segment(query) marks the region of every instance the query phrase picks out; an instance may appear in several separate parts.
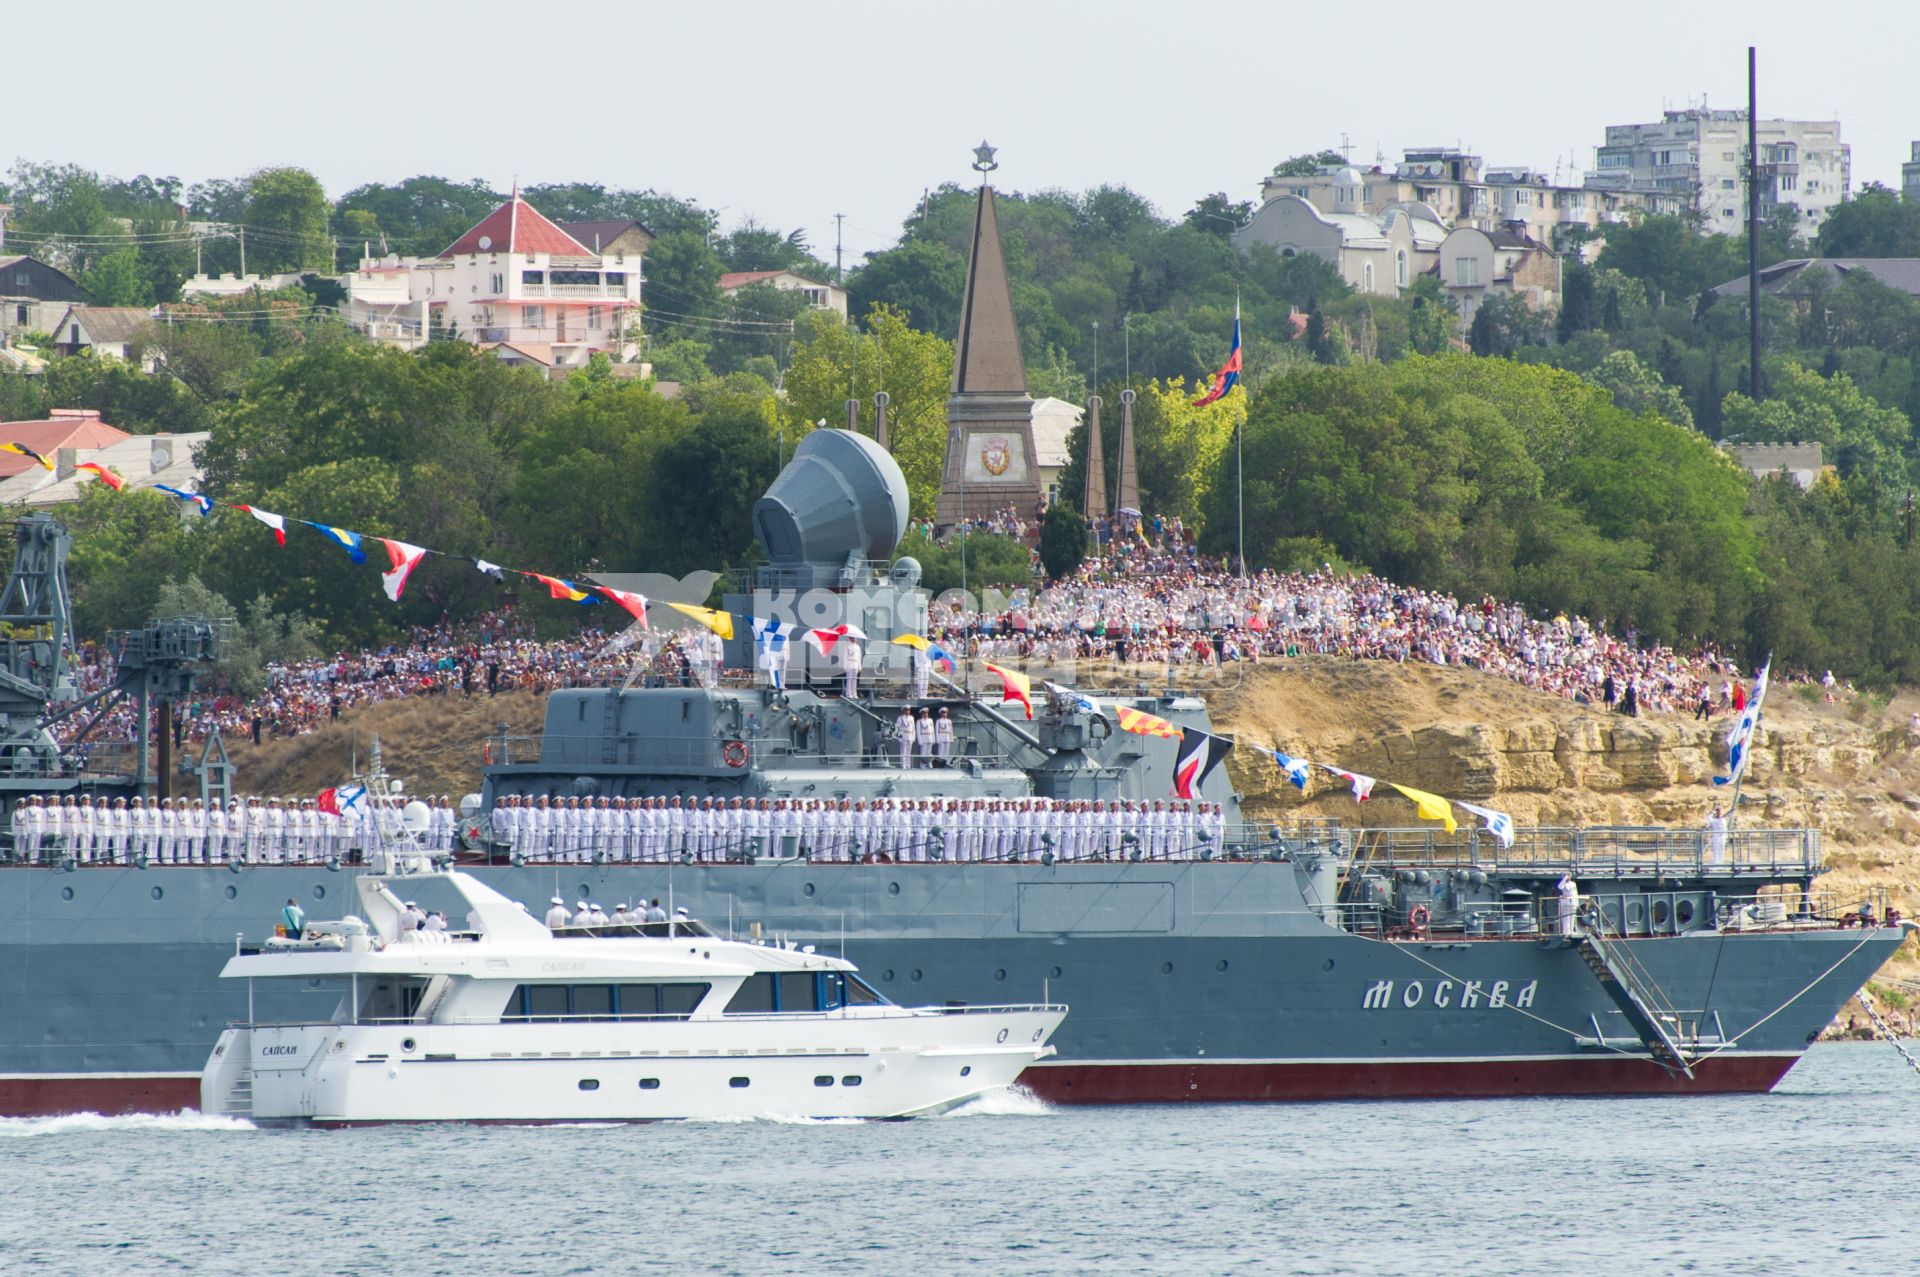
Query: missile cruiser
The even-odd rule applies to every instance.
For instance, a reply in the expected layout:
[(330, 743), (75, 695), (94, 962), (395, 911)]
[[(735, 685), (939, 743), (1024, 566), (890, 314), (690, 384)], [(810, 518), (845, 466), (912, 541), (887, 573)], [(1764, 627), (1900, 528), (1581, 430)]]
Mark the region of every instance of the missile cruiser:
[[(907, 636), (927, 633), (928, 601), (914, 560), (893, 557), (908, 520), (905, 481), (888, 452), (863, 434), (822, 428), (808, 435), (752, 513), (766, 561), (731, 581), (717, 614), (735, 618), (721, 676), (657, 678), (553, 692), (538, 742), (496, 738), (464, 820), (458, 868), (512, 901), (659, 899), (735, 937), (847, 957), (889, 1002), (940, 1007), (1065, 1002), (1074, 1009), (1021, 1084), (1058, 1104), (1758, 1092), (1775, 1085), (1913, 925), (1820, 891), (1821, 847), (1815, 830), (1739, 830), (1709, 844), (1696, 830), (1523, 828), (1510, 848), (1479, 834), (1265, 823), (1244, 810), (1223, 767), (1199, 779), (1192, 798), (1219, 809), (1219, 823), (1171, 839), (1119, 821), (1102, 840), (1069, 837), (1051, 815), (1013, 841), (968, 836), (965, 813), (986, 808), (1134, 810), (1171, 797), (1179, 740), (1120, 729), (1122, 713), (1138, 710), (1182, 729), (1213, 730), (1205, 703), (1172, 690), (1071, 688), (1031, 695), (1033, 713), (966, 689), (979, 671), (920, 682)], [(358, 866), (341, 864), (79, 865), (53, 847), (0, 869), (0, 1113), (170, 1110), (198, 1103), (202, 1063), (229, 1026), (360, 1015), (332, 986), (237, 989), (219, 975), (230, 956), (262, 945), (288, 898), (317, 918), (352, 910)], [(930, 810), (908, 858), (886, 839), (824, 841), (804, 818), (731, 840), (561, 850), (495, 837), (494, 808), (544, 797), (750, 800), (804, 812), (851, 803)], [(0, 625), (0, 711), (10, 796), (87, 784), (87, 764), (47, 736), (45, 720), (77, 705), (58, 674), (64, 630), (64, 532), (40, 515), (24, 522)], [(190, 620), (123, 639), (123, 697), (177, 695), (219, 636)], [(865, 636), (859, 684), (848, 695), (837, 653), (796, 642), (781, 678), (756, 657), (753, 617)], [(946, 710), (954, 732), (941, 766), (902, 766), (895, 724), (902, 708)], [(364, 996), (430, 1026), (435, 992), (368, 988)], [(451, 1067), (424, 1028), (384, 1069)], [(237, 1078), (225, 1109), (242, 1113), (251, 1078)], [(144, 757), (115, 783), (143, 780)]]

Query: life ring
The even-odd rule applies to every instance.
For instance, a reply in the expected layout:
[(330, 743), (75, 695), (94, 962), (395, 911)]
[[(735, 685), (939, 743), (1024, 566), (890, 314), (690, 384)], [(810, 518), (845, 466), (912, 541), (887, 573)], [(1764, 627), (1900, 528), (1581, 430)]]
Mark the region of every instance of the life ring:
[(1414, 905), (1409, 913), (1408, 918), (1410, 929), (1417, 934), (1425, 933), (1431, 921), (1431, 914), (1429, 909), (1425, 904)]
[(724, 743), (722, 753), (723, 761), (727, 767), (736, 768), (745, 766), (748, 758), (748, 753), (744, 742), (737, 740), (729, 740)]

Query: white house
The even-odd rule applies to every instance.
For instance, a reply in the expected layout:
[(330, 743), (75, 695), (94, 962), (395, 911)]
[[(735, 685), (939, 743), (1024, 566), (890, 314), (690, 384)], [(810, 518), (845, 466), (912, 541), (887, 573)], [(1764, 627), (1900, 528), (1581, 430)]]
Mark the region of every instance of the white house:
[(1335, 212), (1326, 212), (1301, 195), (1285, 194), (1269, 199), (1248, 223), (1234, 233), (1233, 242), (1243, 253), (1256, 244), (1266, 244), (1285, 258), (1309, 252), (1333, 264), (1346, 282), (1360, 292), (1393, 297), (1433, 266), (1447, 229), (1437, 213), (1426, 204), (1394, 203), (1377, 214), (1365, 211), (1364, 182), (1355, 170), (1345, 169), (1333, 189)]
[(520, 198), (516, 193), (434, 258), (369, 258), (343, 280), (348, 294), (341, 307), (352, 325), (376, 339), (411, 347), (438, 335), (472, 341), (484, 347), (539, 351), (545, 357), (531, 361), (552, 370), (584, 366), (596, 351), (623, 362), (635, 356), (642, 281), (642, 259), (624, 245), (604, 254), (593, 251)]
[(834, 311), (843, 321), (849, 317), (848, 291), (836, 285), (814, 280), (785, 270), (727, 272), (719, 278), (718, 287), (723, 294), (731, 294), (743, 288), (757, 284), (766, 284), (778, 290), (802, 293), (812, 308)]

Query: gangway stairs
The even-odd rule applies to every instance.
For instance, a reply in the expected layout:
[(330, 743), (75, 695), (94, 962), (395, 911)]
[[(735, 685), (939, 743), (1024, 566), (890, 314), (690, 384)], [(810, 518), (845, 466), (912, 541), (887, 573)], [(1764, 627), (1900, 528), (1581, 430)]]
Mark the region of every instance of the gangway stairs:
[(251, 1118), (253, 1110), (253, 1073), (251, 1069), (246, 1069), (240, 1073), (229, 1090), (221, 1108), (222, 1115), (230, 1117), (245, 1119)]
[(1592, 929), (1582, 929), (1575, 938), (1575, 949), (1642, 1040), (1654, 1060), (1670, 1070), (1677, 1070), (1691, 1080), (1695, 1077), (1685, 1054), (1669, 1025), (1677, 1020), (1670, 1011), (1663, 1011), (1664, 1001), (1644, 973), (1636, 975), (1632, 956)]

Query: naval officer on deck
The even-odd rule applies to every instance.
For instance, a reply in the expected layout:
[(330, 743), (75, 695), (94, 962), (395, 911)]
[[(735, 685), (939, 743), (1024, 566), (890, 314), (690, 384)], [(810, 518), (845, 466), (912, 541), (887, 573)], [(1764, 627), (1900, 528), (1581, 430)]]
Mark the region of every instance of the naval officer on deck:
[(559, 929), (567, 927), (571, 920), (571, 916), (565, 906), (563, 898), (557, 895), (551, 898), (551, 906), (545, 917), (545, 924), (550, 929)]

